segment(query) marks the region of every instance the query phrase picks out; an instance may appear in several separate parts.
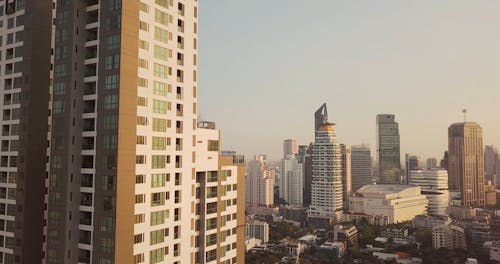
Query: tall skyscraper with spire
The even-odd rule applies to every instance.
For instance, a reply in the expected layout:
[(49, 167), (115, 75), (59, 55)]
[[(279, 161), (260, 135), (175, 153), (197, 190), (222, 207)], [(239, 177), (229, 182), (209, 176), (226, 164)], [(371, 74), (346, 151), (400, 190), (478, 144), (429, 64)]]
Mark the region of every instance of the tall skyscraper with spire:
[(395, 120), (395, 115), (391, 114), (379, 114), (377, 117), (377, 155), (379, 166), (379, 183), (384, 184), (401, 184), (400, 174), (401, 172), (400, 149), (400, 141), (399, 128), (398, 124)]
[(315, 113), (315, 125), (318, 129), (315, 132), (315, 141), (312, 148), (312, 172), (311, 195), (311, 203), (308, 212), (309, 218), (323, 223), (332, 220), (339, 221), (341, 218), (343, 206), (342, 161), (342, 149), (336, 138), (334, 124), (328, 122), (326, 112), (326, 106), (324, 103), (319, 110)]
[(448, 129), (448, 166), (449, 186), (451, 191), (459, 191), (462, 195), (462, 206), (482, 207), (485, 205), (484, 174), (484, 154), (482, 133), (482, 129), (480, 125), (474, 122), (466, 122), (462, 123), (454, 123)]

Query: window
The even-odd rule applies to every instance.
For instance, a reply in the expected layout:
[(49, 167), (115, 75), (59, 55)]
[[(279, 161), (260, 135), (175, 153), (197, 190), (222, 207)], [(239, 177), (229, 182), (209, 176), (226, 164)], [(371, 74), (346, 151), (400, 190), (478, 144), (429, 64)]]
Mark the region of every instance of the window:
[(165, 185), (166, 174), (152, 174), (151, 176), (152, 178), (151, 187), (164, 187)]
[(161, 41), (162, 42), (167, 43), (168, 37), (168, 33), (167, 31), (162, 29), (158, 27), (155, 27), (155, 40)]
[(147, 138), (146, 136), (142, 136), (138, 135), (136, 138), (136, 144), (139, 145), (146, 145), (147, 143)]
[(167, 96), (167, 84), (160, 82), (156, 82), (155, 80), (154, 85), (154, 91), (153, 91), (155, 95)]
[(105, 81), (105, 89), (117, 89), (119, 84), (119, 75), (115, 74), (114, 75), (110, 75), (106, 76)]
[(164, 137), (152, 137), (153, 142), (152, 147), (153, 150), (166, 150), (166, 138)]
[(218, 151), (219, 149), (219, 141), (217, 140), (208, 140), (208, 151)]
[(209, 203), (206, 205), (207, 209), (207, 214), (209, 214), (216, 213), (217, 211), (217, 202), (211, 202), (213, 203)]
[(120, 55), (117, 54), (113, 56), (107, 56), (105, 59), (105, 68), (106, 70), (117, 69), (119, 68), (120, 60)]
[(143, 194), (137, 194), (139, 195), (135, 195), (135, 203), (137, 204), (146, 202), (145, 201), (145, 195)]
[(166, 101), (158, 100), (153, 100), (153, 113), (162, 114), (166, 114), (167, 112), (167, 103)]
[(104, 129), (116, 129), (118, 125), (118, 119), (116, 114), (111, 114), (109, 115), (105, 115), (104, 118)]
[(144, 12), (145, 13), (149, 13), (149, 6), (145, 3), (141, 1), (140, 4), (140, 11)]
[(217, 197), (217, 188), (216, 186), (214, 187), (208, 187), (207, 190), (207, 198), (213, 198)]
[(207, 247), (213, 245), (215, 245), (217, 242), (217, 234), (210, 234), (212, 235), (207, 235), (206, 238), (206, 245)]
[(206, 230), (209, 230), (217, 228), (217, 218), (215, 217), (216, 218), (207, 219)]
[(148, 23), (144, 22), (145, 21), (140, 21), (140, 30), (146, 31), (147, 32), (149, 31), (149, 27)]
[(138, 214), (134, 216), (135, 220), (135, 224), (143, 223), (145, 218), (145, 215), (143, 214)]
[(158, 193), (152, 193), (151, 196), (151, 206), (155, 206), (164, 205), (165, 201), (165, 194), (164, 192), (160, 192)]
[(136, 164), (144, 164), (146, 163), (146, 159), (145, 155), (137, 155), (136, 158)]
[(141, 184), (145, 182), (144, 179), (145, 179), (145, 175), (141, 174), (137, 174), (139, 175), (136, 175), (136, 184)]
[(162, 211), (152, 212), (151, 215), (151, 221), (150, 225), (153, 226), (157, 225), (162, 224), (165, 222), (165, 212), (163, 209)]
[(155, 250), (150, 251), (150, 263), (154, 264), (157, 263), (163, 262), (164, 258), (164, 248), (160, 248)]
[(117, 135), (105, 135), (103, 139), (104, 143), (103, 141), (104, 149), (107, 150), (112, 150), (117, 149)]
[(166, 79), (167, 77), (167, 67), (164, 65), (159, 64), (155, 63), (154, 66), (154, 76)]
[(155, 22), (157, 22), (164, 25), (167, 25), (168, 20), (168, 16), (167, 13), (161, 11), (157, 9), (155, 9)]
[(145, 50), (149, 50), (149, 44), (148, 42), (143, 40), (139, 40), (139, 48)]
[(166, 162), (165, 155), (152, 155), (152, 169), (154, 169), (165, 168), (166, 164)]
[(140, 106), (146, 107), (147, 105), (147, 98), (138, 96), (137, 99), (137, 105)]
[(168, 49), (157, 45), (155, 45), (154, 50), (154, 57), (162, 60), (167, 61), (168, 55)]
[(146, 125), (148, 124), (147, 119), (147, 117), (141, 116), (137, 116), (137, 125), (147, 126)]
[(148, 61), (144, 59), (139, 59), (138, 64), (139, 67), (141, 68), (148, 69)]
[(167, 125), (167, 121), (164, 119), (157, 118), (153, 118), (153, 131), (158, 132), (166, 132)]
[(161, 230), (151, 231), (150, 234), (150, 245), (153, 245), (164, 242), (164, 237), (165, 237), (164, 233), (164, 229), (159, 229)]
[(142, 234), (138, 234), (134, 235), (134, 244), (136, 244), (144, 242), (144, 234), (140, 233)]
[(66, 84), (64, 83), (55, 83), (54, 88), (54, 95), (61, 95), (65, 94), (65, 88)]
[(138, 86), (141, 87), (147, 88), (148, 86), (148, 80), (144, 78), (140, 78), (139, 76), (138, 81)]
[(165, 8), (169, 7), (167, 5), (167, 0), (155, 0), (155, 3)]
[(116, 49), (120, 47), (120, 36), (118, 35), (114, 35), (107, 38), (107, 44), (106, 42), (107, 49), (111, 50), (112, 49)]

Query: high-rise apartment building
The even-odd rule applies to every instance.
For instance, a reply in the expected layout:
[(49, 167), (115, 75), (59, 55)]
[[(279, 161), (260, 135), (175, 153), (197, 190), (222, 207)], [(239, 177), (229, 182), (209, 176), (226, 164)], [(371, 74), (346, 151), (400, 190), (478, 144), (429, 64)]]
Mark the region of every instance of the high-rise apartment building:
[(410, 174), (412, 170), (416, 170), (421, 169), (419, 156), (411, 155), (407, 153), (406, 155), (405, 153), (405, 163), (406, 175), (406, 179), (404, 179), (404, 182), (405, 184), (409, 184), (411, 175)]
[(312, 144), (311, 144), (307, 146), (300, 146), (299, 149), (299, 154), (298, 156), (299, 162), (303, 162), (304, 174), (304, 180), (303, 201), (304, 207), (306, 207), (310, 205), (311, 201), (311, 196), (312, 174)]
[(3, 92), (2, 109), (3, 113), (0, 164), (0, 225), (3, 231), (0, 263), (181, 263), (244, 263), (244, 224), (243, 187), (238, 187), (244, 178), (244, 163), (219, 155), (219, 132), (213, 123), (197, 122), (197, 34), (198, 0), (133, 1), (65, 0), (55, 1), (33, 1), (7, 0), (0, 3), (0, 88)]
[(298, 146), (295, 139), (285, 139), (283, 145), (283, 151), (284, 155), (283, 157), (285, 158), (290, 155), (294, 155), (294, 156), (298, 154)]
[(432, 215), (447, 215), (447, 211), (449, 204), (450, 194), (448, 190), (448, 174), (446, 170), (438, 169), (431, 170), (411, 170), (409, 183), (421, 187), (421, 194), (425, 195), (429, 201), (428, 208), (428, 213)]
[(430, 170), (438, 168), (438, 162), (436, 158), (428, 158), (426, 161), (426, 169)]
[(333, 123), (328, 123), (326, 120), (315, 133), (315, 139), (312, 150), (312, 173), (311, 196), (311, 203), (308, 212), (309, 218), (316, 218), (322, 221), (333, 219), (340, 220), (342, 215), (343, 203), (342, 166), (342, 154), (340, 144), (337, 142)]
[(352, 153), (351, 146), (344, 144), (340, 145), (341, 150), (341, 154), (342, 176), (342, 181), (343, 203), (343, 208), (346, 212), (348, 210), (349, 202), (349, 198), (352, 193), (352, 162), (351, 164)]
[(400, 139), (398, 123), (395, 120), (395, 115), (391, 114), (379, 114), (377, 117), (377, 155), (379, 166), (379, 183), (384, 184), (397, 184), (401, 183), (400, 174), (401, 170), (400, 159)]
[(357, 146), (352, 146), (351, 151), (351, 160), (352, 182), (352, 191), (353, 193), (360, 189), (363, 186), (372, 184), (372, 174), (371, 155), (371, 151), (369, 147), (365, 145), (359, 145)]
[(1, 122), (2, 129), (0, 155), (0, 241), (0, 263), (40, 263), (43, 256), (45, 191), (46, 180), (47, 144), (49, 104), (51, 89), (51, 69), (53, 37), (53, 1), (20, 1), (6, 0), (0, 2), (0, 89), (3, 98), (0, 103), (2, 113)]
[(255, 155), (254, 159), (249, 161), (247, 165), (246, 190), (246, 203), (253, 205), (259, 205), (270, 206), (274, 204), (274, 186), (275, 182), (276, 174), (275, 170), (269, 168), (267, 164), (266, 156), (261, 154), (259, 155)]
[(498, 151), (496, 147), (491, 145), (487, 145), (486, 144), (484, 153), (485, 179), (487, 181), (491, 181), (492, 185), (496, 185), (496, 177), (497, 169)]
[(482, 207), (485, 203), (484, 180), (484, 153), (482, 135), (482, 129), (476, 122), (466, 122), (464, 123), (456, 123), (451, 125), (448, 130), (448, 149), (449, 159), (448, 168), (449, 184), (450, 190), (462, 192), (462, 206)]
[(288, 155), (283, 159), (281, 160), (280, 169), (280, 177), (279, 190), (280, 198), (284, 199), (291, 207), (303, 207), (303, 174), (304, 170), (303, 166), (304, 164), (299, 162), (297, 158), (293, 155)]

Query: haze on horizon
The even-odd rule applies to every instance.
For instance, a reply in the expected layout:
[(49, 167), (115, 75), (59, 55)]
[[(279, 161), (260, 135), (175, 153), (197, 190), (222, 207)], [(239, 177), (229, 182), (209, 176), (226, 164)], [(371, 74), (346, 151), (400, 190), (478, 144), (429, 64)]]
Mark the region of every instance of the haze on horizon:
[(335, 122), (339, 142), (354, 145), (364, 142), (375, 148), (375, 120), (378, 113), (394, 113), (399, 124), (401, 139), (401, 154), (409, 152), (424, 157), (442, 158), (443, 151), (447, 149), (447, 128), (451, 123), (463, 121), (461, 109), (468, 108), (467, 120), (479, 123), (483, 129), (484, 144), (500, 146), (499, 102), (500, 96), (500, 1), (473, 1), (459, 0), (437, 1), (345, 1), (317, 0), (313, 1), (285, 0), (219, 1), (200, 1), (199, 46), (199, 113), (201, 119), (215, 121), (222, 132), (222, 149), (232, 149), (249, 156), (258, 153), (266, 153), (272, 159), (281, 159), (283, 139), (294, 138), (300, 144), (307, 144), (314, 140), (313, 115), (323, 102), (327, 103), (330, 122)]

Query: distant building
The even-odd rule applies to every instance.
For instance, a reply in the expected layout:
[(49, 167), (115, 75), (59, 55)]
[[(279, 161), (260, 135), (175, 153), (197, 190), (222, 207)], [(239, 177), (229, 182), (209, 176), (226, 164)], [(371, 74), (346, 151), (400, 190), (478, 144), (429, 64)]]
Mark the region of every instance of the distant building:
[(342, 144), (340, 146), (341, 150), (342, 180), (343, 204), (343, 208), (346, 212), (348, 208), (348, 200), (352, 193), (352, 170), (351, 168), (352, 164), (351, 162), (352, 154), (350, 145)]
[[(342, 154), (340, 145), (336, 139), (334, 124), (326, 122), (326, 119), (321, 119), (325, 121), (315, 132), (315, 141), (312, 148), (312, 172), (311, 195), (311, 203), (308, 212), (308, 216), (313, 221), (327, 223), (331, 220), (339, 220), (342, 215), (343, 203), (342, 168)], [(323, 109), (326, 113), (326, 107), (324, 104), (316, 113), (316, 120), (318, 120), (318, 112)]]
[(304, 207), (306, 207), (310, 205), (311, 201), (311, 196), (312, 174), (312, 144), (311, 144), (307, 146), (300, 146), (299, 148), (299, 152), (298, 156), (299, 162), (303, 163), (304, 173), (304, 182), (303, 199)]
[(285, 157), (281, 162), (280, 167), (280, 175), (279, 192), (280, 198), (284, 199), (291, 207), (303, 207), (303, 173), (304, 171), (302, 162), (301, 164), (295, 156), (290, 154)]
[(407, 239), (409, 235), (409, 231), (408, 228), (404, 227), (400, 227), (402, 228), (382, 228), (380, 232), (380, 237), (386, 238), (401, 239)]
[(405, 154), (405, 160), (406, 178), (405, 177), (404, 182), (405, 184), (409, 184), (411, 175), (410, 174), (412, 170), (419, 170), (423, 168), (420, 165), (419, 157), (417, 156), (412, 155), (408, 154)]
[(395, 115), (391, 114), (379, 114), (377, 117), (377, 151), (379, 166), (379, 183), (384, 184), (401, 184), (400, 174), (401, 172), (400, 157), (400, 139), (398, 123), (395, 120)]
[(410, 178), (409, 183), (415, 185), (420, 186), (422, 194), (426, 196), (429, 201), (428, 209), (428, 213), (434, 215), (447, 215), (447, 212), (449, 204), (449, 199), (450, 195), (448, 189), (448, 175), (446, 170), (436, 169), (431, 170), (414, 170), (410, 171)]
[(246, 227), (246, 237), (251, 238), (253, 237), (260, 240), (264, 244), (268, 242), (269, 240), (269, 225), (267, 222), (253, 219), (249, 219), (251, 220), (247, 220)]
[(484, 180), (484, 154), (482, 134), (482, 129), (477, 123), (471, 122), (457, 123), (451, 125), (448, 130), (449, 142), (448, 146), (449, 160), (448, 168), (449, 182), (450, 189), (462, 192), (462, 206), (484, 207), (485, 203)]
[(255, 155), (254, 160), (249, 161), (247, 165), (246, 192), (246, 198), (247, 204), (255, 205), (259, 205), (270, 206), (274, 204), (274, 186), (276, 174), (275, 170), (269, 169), (267, 165), (266, 156), (264, 155)]
[(360, 145), (356, 146), (352, 146), (351, 151), (351, 171), (352, 179), (351, 177), (352, 187), (352, 192), (356, 192), (358, 190), (363, 186), (372, 184), (372, 176), (371, 152), (369, 147), (364, 145)]
[(438, 164), (438, 162), (436, 158), (428, 158), (426, 161), (426, 169), (429, 170), (435, 169), (439, 167)]
[(306, 220), (307, 213), (305, 208), (296, 208), (281, 206), (279, 209), (279, 215), (283, 217), (284, 219), (289, 220), (296, 221), (294, 222), (304, 223)]
[(493, 241), (488, 245), (489, 251), (489, 258), (490, 260), (500, 262), (500, 241), (496, 240), (498, 241)]
[(446, 225), (450, 223), (451, 223), (451, 219), (447, 216), (437, 216), (421, 215), (417, 215), (412, 221), (412, 227), (415, 228), (431, 228), (435, 226)]
[(489, 181), (488, 184), (485, 185), (485, 205), (488, 207), (492, 207), (496, 206), (497, 201), (496, 194), (496, 186), (491, 183), (491, 181)]
[(396, 223), (411, 220), (418, 215), (427, 213), (428, 200), (425, 196), (421, 194), (421, 188), (413, 185), (367, 185), (358, 190), (350, 200), (350, 213), (360, 213), (370, 215), (380, 215), (385, 216), (388, 224)]
[(358, 232), (357, 228), (353, 225), (334, 225), (334, 241), (337, 242), (345, 242), (347, 246), (351, 246), (359, 244), (358, 243)]
[(433, 248), (437, 249), (442, 248), (446, 248), (451, 250), (458, 248), (466, 249), (466, 238), (464, 229), (462, 227), (452, 224), (448, 225), (442, 225), (433, 227), (432, 232), (432, 238)]
[(285, 139), (283, 145), (283, 150), (284, 156), (282, 157), (286, 158), (288, 156), (296, 156), (298, 153), (298, 146), (295, 139)]
[(445, 170), (448, 170), (448, 151), (445, 151), (443, 155), (443, 159), (440, 162), (440, 167)]
[(486, 145), (485, 147), (484, 156), (484, 160), (485, 180), (487, 181), (491, 181), (493, 185), (496, 185), (496, 180), (497, 168), (498, 152), (497, 148), (491, 145)]

